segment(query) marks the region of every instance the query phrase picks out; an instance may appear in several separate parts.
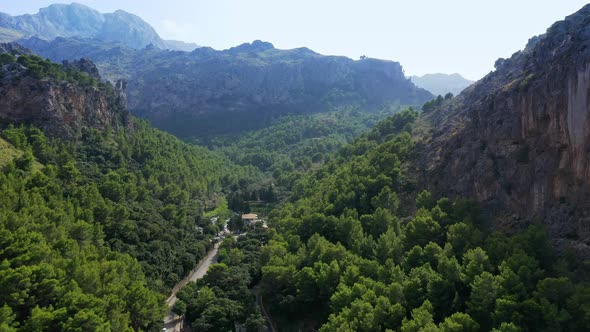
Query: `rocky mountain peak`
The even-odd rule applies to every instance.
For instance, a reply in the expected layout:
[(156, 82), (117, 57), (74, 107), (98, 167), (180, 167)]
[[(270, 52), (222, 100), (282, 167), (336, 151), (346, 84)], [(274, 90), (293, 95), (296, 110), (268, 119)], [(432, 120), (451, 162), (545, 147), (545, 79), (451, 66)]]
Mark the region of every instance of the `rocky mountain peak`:
[(91, 58), (97, 65), (101, 74), (112, 82), (119, 78), (126, 78), (130, 82), (128, 97), (130, 110), (136, 115), (151, 119), (156, 126), (182, 137), (235, 132), (236, 128), (230, 125), (222, 126), (220, 119), (231, 119), (240, 124), (239, 131), (259, 128), (274, 118), (288, 114), (307, 114), (347, 107), (358, 107), (368, 111), (384, 109), (393, 105), (420, 105), (434, 97), (428, 91), (418, 88), (404, 76), (402, 67), (398, 62), (373, 59), (358, 61), (345, 57), (321, 55), (305, 48), (287, 50), (277, 49), (270, 43), (259, 41), (248, 43), (223, 51), (202, 47), (190, 52), (172, 52), (156, 49), (131, 49), (94, 40), (69, 38), (50, 42), (22, 41), (36, 52), (54, 61), (70, 60), (82, 57)]
[(121, 42), (130, 47), (139, 49), (151, 44), (163, 49), (168, 47), (166, 42), (160, 38), (156, 31), (147, 23), (137, 16), (126, 12), (122, 10), (118, 10), (113, 13), (103, 14), (82, 4), (73, 3), (71, 4), (54, 4), (45, 8), (41, 8), (37, 14), (29, 14), (14, 16), (2, 13), (0, 17), (0, 28), (10, 29), (23, 34), (25, 38), (34, 37), (49, 40), (59, 37), (70, 37), (95, 38), (106, 41), (116, 41)]
[(230, 48), (227, 52), (231, 54), (245, 53), (249, 53), (262, 52), (267, 50), (274, 49), (274, 45), (268, 42), (264, 42), (260, 40), (256, 40), (251, 43), (244, 43), (238, 46)]

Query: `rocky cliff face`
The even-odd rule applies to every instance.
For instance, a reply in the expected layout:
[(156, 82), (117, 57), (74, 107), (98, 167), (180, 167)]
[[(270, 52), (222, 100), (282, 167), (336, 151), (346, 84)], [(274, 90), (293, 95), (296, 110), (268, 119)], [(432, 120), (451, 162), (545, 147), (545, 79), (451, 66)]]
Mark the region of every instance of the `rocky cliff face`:
[(63, 68), (67, 70), (67, 69), (71, 69), (87, 73), (90, 77), (100, 82), (101, 78), (98, 69), (92, 61), (86, 58), (82, 58), (78, 60), (71, 60), (73, 61), (65, 60), (63, 62)]
[(54, 4), (45, 8), (41, 8), (37, 14), (13, 16), (0, 12), (0, 27), (13, 30), (22, 34), (26, 37), (34, 36), (42, 39), (51, 40), (57, 37), (77, 37), (94, 38), (106, 41), (118, 41), (132, 48), (142, 48), (148, 45), (152, 45), (164, 49), (170, 47), (164, 42), (150, 25), (137, 16), (120, 10), (111, 13), (103, 14), (89, 7), (75, 3), (70, 4)]
[(587, 259), (590, 255), (590, 5), (586, 5), (582, 10), (553, 25), (545, 35), (531, 39), (525, 50), (516, 53), (509, 59), (496, 61), (496, 70), (436, 110), (425, 116), (433, 124), (434, 132), (424, 142), (420, 168), (425, 168), (422, 178), (423, 183), (435, 192), (474, 198), (480, 201), (495, 220), (497, 227), (511, 229), (529, 222), (543, 221), (558, 244), (572, 246)]
[(102, 75), (110, 79), (125, 78), (129, 81), (129, 107), (134, 114), (147, 118), (156, 126), (183, 137), (235, 132), (244, 129), (260, 128), (273, 118), (286, 114), (301, 114), (318, 112), (341, 106), (358, 106), (365, 110), (372, 110), (388, 107), (392, 104), (419, 105), (432, 98), (431, 93), (417, 87), (404, 76), (401, 65), (396, 62), (373, 59), (353, 60), (345, 57), (323, 56), (305, 48), (282, 50), (274, 48), (272, 44), (260, 41), (245, 44), (223, 51), (217, 51), (210, 48), (199, 48), (191, 52), (163, 51), (153, 47), (135, 51), (118, 44), (108, 44), (90, 40), (61, 38), (50, 42), (34, 39), (24, 40), (24, 44), (43, 56), (58, 61), (87, 56), (96, 63)]
[[(129, 126), (129, 115), (125, 106), (125, 84), (122, 80), (113, 87), (101, 84), (97, 87), (93, 86), (86, 87), (78, 84), (51, 78), (37, 78), (29, 73), (29, 69), (16, 62), (4, 65), (0, 69), (0, 123), (29, 123), (37, 125), (49, 134), (68, 139), (76, 139), (85, 129), (92, 128), (100, 130), (111, 127)], [(91, 71), (93, 66), (87, 59), (69, 64), (70, 68), (76, 68), (83, 66)], [(0, 44), (0, 50), (15, 48)]]

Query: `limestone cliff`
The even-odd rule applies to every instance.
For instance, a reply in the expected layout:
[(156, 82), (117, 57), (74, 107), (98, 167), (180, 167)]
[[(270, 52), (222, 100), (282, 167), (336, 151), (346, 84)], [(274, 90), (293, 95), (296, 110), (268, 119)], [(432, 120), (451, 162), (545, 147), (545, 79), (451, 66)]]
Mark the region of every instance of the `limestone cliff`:
[(499, 59), (496, 63), (496, 70), (439, 108), (424, 116), (432, 124), (433, 132), (424, 139), (418, 168), (423, 169), (422, 184), (437, 193), (477, 198), (496, 221), (495, 226), (506, 229), (520, 227), (530, 221), (543, 221), (558, 244), (571, 245), (585, 257), (590, 257), (590, 120), (589, 112), (590, 74), (590, 4), (578, 12), (555, 24), (543, 36), (532, 38), (526, 48), (507, 59)]
[(357, 106), (368, 111), (396, 105), (420, 105), (432, 98), (432, 94), (416, 86), (404, 76), (402, 67), (398, 62), (372, 59), (355, 60), (338, 56), (324, 56), (306, 48), (281, 50), (266, 42), (256, 41), (221, 51), (203, 47), (190, 52), (164, 51), (154, 47), (137, 50), (127, 48), (119, 44), (99, 42), (95, 40), (58, 38), (50, 42), (32, 38), (21, 42), (36, 52), (55, 61), (86, 57), (96, 63), (102, 75), (109, 79), (126, 78), (129, 82), (129, 108), (133, 114), (150, 119), (155, 126), (182, 137), (206, 136), (212, 134), (227, 133), (263, 127), (272, 119), (287, 114), (306, 114), (323, 111), (343, 106)]
[[(48, 134), (70, 139), (76, 139), (86, 128), (94, 128), (100, 130), (110, 127), (128, 126), (128, 115), (125, 104), (125, 81), (119, 81), (114, 88), (109, 84), (100, 83), (92, 86), (82, 85), (75, 82), (46, 77), (41, 78), (31, 74), (30, 70), (18, 62), (3, 65), (0, 69), (0, 123), (27, 123), (34, 124), (42, 128)], [(87, 60), (65, 64), (64, 69), (85, 68), (92, 72), (93, 64)], [(15, 50), (16, 48), (0, 43), (0, 50)], [(14, 51), (15, 55), (19, 56), (18, 52)]]
[(39, 9), (39, 13), (13, 16), (0, 12), (0, 28), (16, 31), (15, 38), (35, 36), (47, 40), (51, 40), (57, 37), (71, 37), (75, 36), (91, 38), (107, 41), (118, 41), (130, 47), (139, 49), (151, 44), (164, 49), (169, 47), (151, 26), (139, 17), (121, 10), (110, 13), (103, 14), (87, 6), (76, 3), (69, 4), (53, 4), (47, 7)]

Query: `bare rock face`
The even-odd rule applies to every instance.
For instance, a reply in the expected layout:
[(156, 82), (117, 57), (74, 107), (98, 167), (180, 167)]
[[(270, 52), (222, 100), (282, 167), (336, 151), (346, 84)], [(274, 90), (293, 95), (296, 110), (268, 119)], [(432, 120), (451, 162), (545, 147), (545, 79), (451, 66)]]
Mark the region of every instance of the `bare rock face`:
[(70, 68), (79, 71), (87, 73), (90, 77), (98, 81), (101, 79), (98, 69), (94, 63), (90, 60), (86, 58), (82, 58), (78, 60), (71, 60), (73, 61), (65, 60), (63, 62), (63, 66), (65, 70)]
[(38, 13), (13, 16), (0, 12), (0, 27), (14, 30), (28, 37), (36, 36), (46, 40), (51, 40), (57, 37), (71, 37), (75, 36), (89, 38), (94, 38), (106, 41), (118, 41), (132, 48), (140, 49), (151, 44), (163, 49), (168, 47), (153, 28), (139, 17), (121, 10), (104, 14), (84, 5), (76, 3), (69, 4), (53, 4), (45, 8), (41, 8)]
[(404, 76), (401, 64), (397, 62), (366, 58), (358, 60), (336, 56), (324, 56), (306, 48), (283, 50), (274, 48), (272, 44), (258, 40), (221, 51), (203, 47), (190, 52), (178, 52), (164, 51), (153, 47), (140, 50), (129, 49), (119, 44), (107, 43), (87, 39), (59, 38), (49, 42), (31, 38), (20, 42), (37, 53), (54, 61), (60, 61), (83, 57), (91, 58), (97, 65), (102, 76), (112, 81), (122, 77), (129, 80), (128, 98), (130, 111), (135, 115), (149, 119), (153, 125), (183, 138), (204, 137), (220, 134), (232, 134), (239, 130), (249, 130), (261, 128), (277, 117), (287, 114), (308, 114), (345, 107), (357, 106), (364, 111), (377, 110), (395, 105), (420, 105), (434, 97), (427, 91), (417, 87)]
[(496, 70), (427, 116), (435, 129), (431, 137), (425, 139), (420, 162), (423, 183), (436, 193), (476, 198), (496, 221), (495, 225), (500, 228), (515, 229), (529, 222), (543, 221), (558, 244), (572, 247), (585, 258), (590, 256), (590, 4), (578, 12), (555, 24), (542, 36), (531, 39), (525, 50), (514, 54), (510, 59), (496, 61)]
[(31, 52), (30, 50), (24, 47), (19, 44), (12, 42), (8, 43), (1, 43), (0, 46), (0, 53), (19, 54), (30, 54)]
[(126, 85), (125, 81), (118, 82), (114, 88), (106, 85), (85, 87), (74, 83), (47, 78), (38, 79), (29, 74), (28, 70), (17, 62), (1, 67), (0, 84), (0, 123), (29, 123), (37, 125), (49, 134), (68, 139), (77, 139), (85, 129), (93, 128), (101, 130), (129, 125), (129, 115), (125, 105), (125, 90)]

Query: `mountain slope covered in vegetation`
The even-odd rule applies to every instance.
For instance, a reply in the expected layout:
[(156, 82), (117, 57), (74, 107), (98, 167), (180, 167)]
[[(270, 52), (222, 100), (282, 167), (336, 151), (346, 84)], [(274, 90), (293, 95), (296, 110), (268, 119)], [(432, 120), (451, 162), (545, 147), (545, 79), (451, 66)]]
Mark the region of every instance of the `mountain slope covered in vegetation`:
[(397, 62), (366, 58), (356, 61), (345, 57), (320, 55), (306, 48), (281, 50), (266, 42), (256, 41), (221, 51), (203, 47), (190, 52), (163, 51), (154, 47), (140, 50), (134, 50), (118, 43), (107, 43), (95, 40), (68, 38), (58, 38), (50, 42), (32, 38), (21, 42), (37, 53), (54, 61), (73, 60), (84, 57), (94, 61), (104, 77), (112, 81), (122, 78), (129, 80), (128, 91), (129, 110), (134, 114), (148, 119), (153, 125), (186, 139), (232, 134), (266, 127), (274, 120), (286, 115), (299, 115), (338, 110), (342, 108), (357, 107), (364, 111), (386, 110), (403, 105), (420, 105), (433, 97), (428, 91), (418, 88), (404, 76), (402, 66)]
[(262, 274), (261, 289), (266, 302), (282, 330), (307, 329), (325, 331), (363, 331), (386, 330), (416, 331), (421, 329), (448, 331), (457, 329), (462, 331), (511, 330), (537, 330), (549, 327), (559, 330), (583, 330), (590, 327), (585, 306), (579, 306), (590, 298), (590, 288), (587, 283), (587, 271), (570, 258), (557, 258), (547, 232), (540, 225), (532, 225), (515, 234), (509, 235), (499, 231), (482, 215), (476, 202), (465, 200), (436, 199), (427, 191), (415, 194), (416, 182), (408, 165), (415, 156), (415, 143), (411, 135), (417, 114), (406, 110), (379, 124), (375, 129), (344, 148), (333, 160), (295, 185), (293, 201), (271, 215), (272, 225), (278, 231), (262, 251)]
[[(36, 56), (19, 53), (18, 48), (4, 45), (2, 49), (11, 49), (12, 53), (2, 53), (0, 91), (10, 91), (12, 107), (0, 107), (2, 155), (0, 174), (0, 228), (3, 243), (0, 250), (1, 323), (4, 330), (119, 331), (137, 330), (160, 331), (164, 311), (162, 295), (189, 272), (205, 253), (221, 226), (202, 216), (208, 211), (222, 203), (223, 188), (244, 185), (257, 176), (253, 169), (232, 166), (207, 149), (188, 145), (170, 135), (152, 128), (145, 122), (127, 116), (118, 91), (108, 83), (97, 82), (86, 73), (69, 67), (51, 63)], [(33, 104), (54, 99), (60, 102), (49, 102), (37, 116), (32, 116), (25, 103), (16, 102), (19, 95)], [(51, 91), (48, 100), (44, 91)]]
[[(0, 95), (0, 123), (0, 330), (102, 331), (162, 330), (163, 294), (188, 273), (212, 245), (226, 218), (236, 211), (228, 226), (238, 234), (226, 237), (205, 277), (179, 291), (173, 312), (183, 316), (195, 331), (225, 331), (241, 326), (254, 332), (267, 324), (284, 331), (590, 331), (590, 296), (588, 228), (590, 113), (590, 4), (530, 41), (524, 50), (496, 62), (496, 70), (455, 97), (450, 93), (425, 103), (420, 112), (399, 105), (421, 103), (433, 97), (404, 78), (400, 64), (365, 58), (357, 60), (319, 55), (308, 49), (279, 50), (261, 40), (223, 51), (201, 48), (190, 53), (164, 51), (152, 46), (138, 51), (116, 43), (77, 38), (60, 38), (50, 42), (33, 38), (25, 42), (52, 59), (67, 59), (61, 66), (14, 45), (0, 45)], [(201, 143), (209, 148), (188, 144), (131, 116), (124, 105), (128, 99), (136, 112), (189, 141)], [(239, 215), (250, 209), (250, 203), (259, 205), (264, 221), (245, 222)], [(119, 79), (115, 85), (100, 80), (99, 70)], [(97, 60), (98, 68), (87, 59), (72, 60), (83, 55)]]

